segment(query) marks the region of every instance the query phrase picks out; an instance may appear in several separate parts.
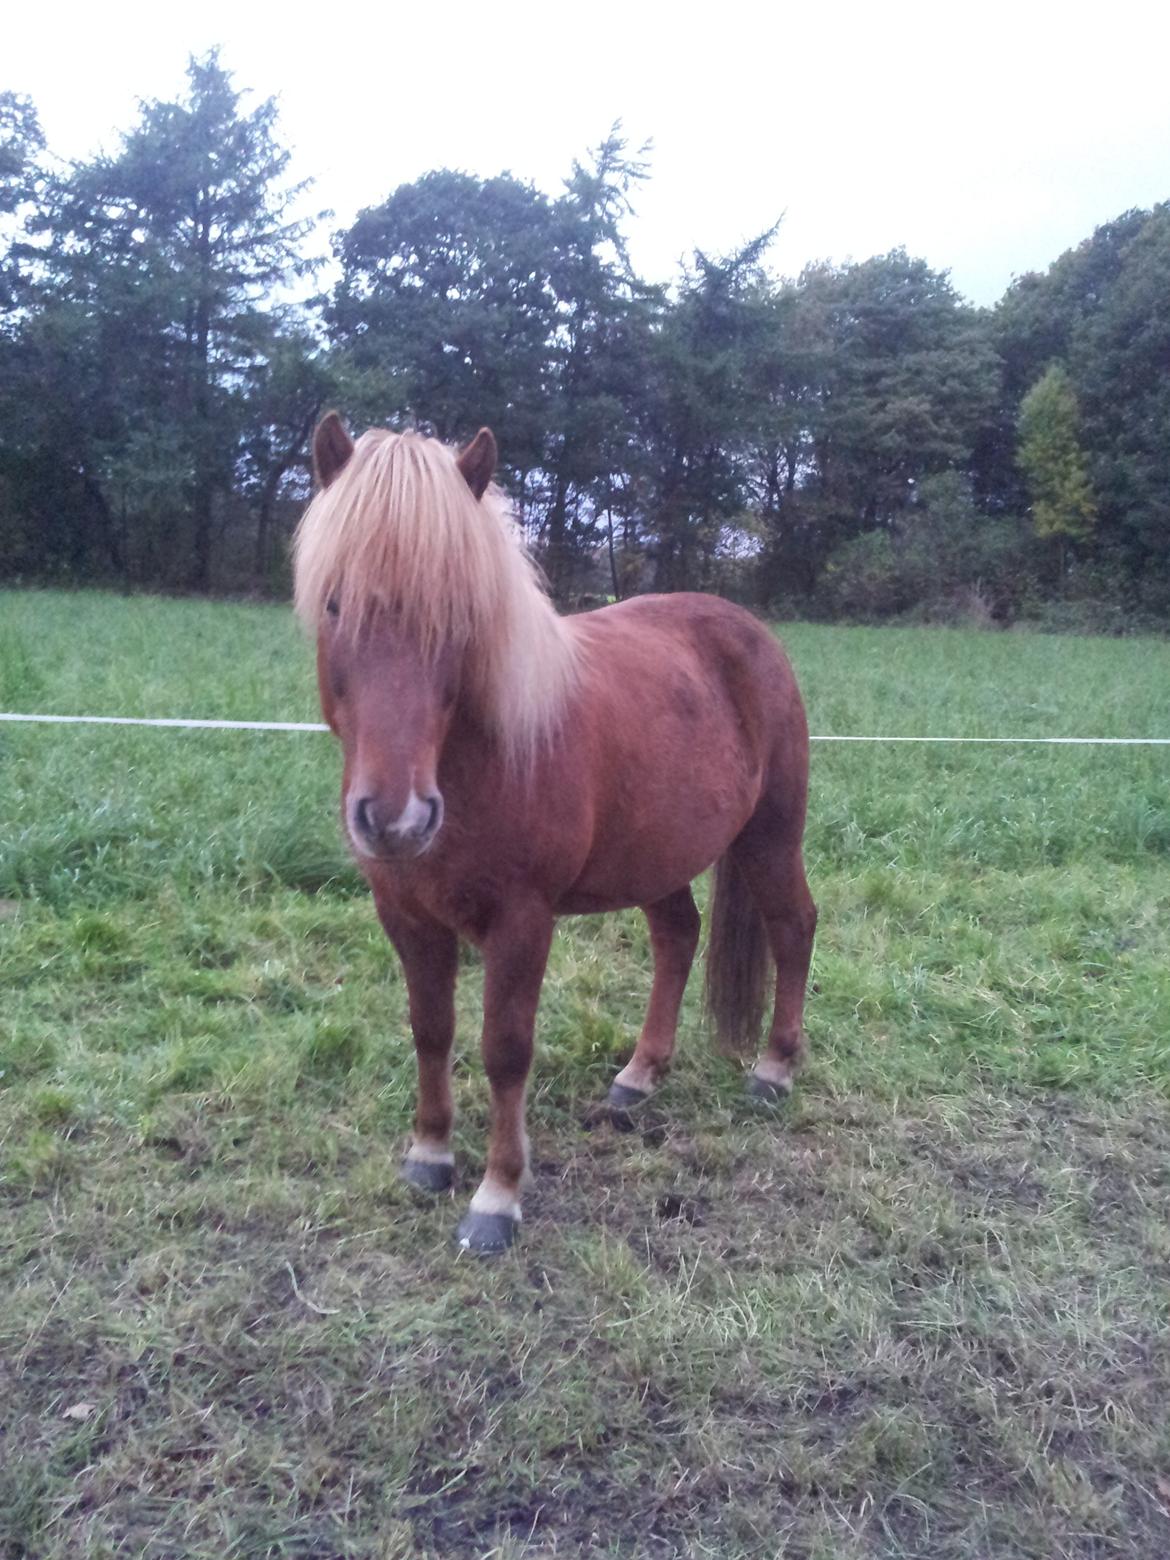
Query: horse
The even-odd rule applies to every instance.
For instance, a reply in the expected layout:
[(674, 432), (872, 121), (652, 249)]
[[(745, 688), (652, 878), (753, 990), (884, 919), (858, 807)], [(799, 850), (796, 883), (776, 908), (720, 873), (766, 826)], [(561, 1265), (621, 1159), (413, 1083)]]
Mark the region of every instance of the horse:
[(652, 989), (641, 1037), (608, 1092), (613, 1112), (634, 1112), (660, 1084), (672, 1060), (680, 1007), (701, 930), (691, 882), (715, 863), (705, 998), (721, 1046), (742, 1055), (759, 1044), (770, 958), (775, 967), (774, 1004), (768, 1040), (748, 1077), (749, 1093), (776, 1102), (789, 1092), (804, 1050), (803, 1004), (816, 920), (802, 858), (808, 775), (808, 724), (793, 672), (775, 636), (744, 608), (705, 594), (644, 595), (574, 616), (558, 615), (496, 484), (497, 441), (485, 427), (461, 450), (414, 432), (366, 431), (355, 443), (332, 411), (313, 433), (315, 491), (294, 539), (295, 609), (316, 643), (321, 713), (343, 750), (342, 826), (404, 973), (418, 1072), (417, 1110), (400, 1173), (419, 1191), (441, 1193), (454, 1185), (452, 1072), (458, 944), (465, 938), (482, 954), (485, 980), (482, 1055), (491, 1093), (486, 1169), (456, 1232), (462, 1249), (485, 1255), (505, 1251), (517, 1236), (528, 1157), (524, 1104), (541, 989), (556, 919), (639, 906), (648, 920), (653, 959)]

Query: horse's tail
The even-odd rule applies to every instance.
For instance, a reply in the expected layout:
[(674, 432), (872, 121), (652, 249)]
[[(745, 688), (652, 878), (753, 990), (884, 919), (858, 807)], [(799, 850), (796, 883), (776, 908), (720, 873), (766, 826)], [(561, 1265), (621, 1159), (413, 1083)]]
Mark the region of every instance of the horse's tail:
[(744, 1055), (757, 1048), (764, 1014), (770, 960), (763, 919), (731, 854), (724, 856), (715, 866), (705, 976), (705, 1001), (719, 1048), (729, 1054)]

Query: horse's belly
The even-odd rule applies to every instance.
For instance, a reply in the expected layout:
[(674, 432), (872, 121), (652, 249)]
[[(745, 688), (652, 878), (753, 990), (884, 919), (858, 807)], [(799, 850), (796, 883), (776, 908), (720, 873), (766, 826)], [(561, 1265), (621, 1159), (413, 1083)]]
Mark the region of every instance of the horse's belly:
[(596, 818), (593, 845), (584, 869), (556, 907), (559, 913), (589, 913), (654, 903), (689, 883), (718, 859), (751, 817), (760, 796), (760, 776), (743, 772), (733, 776), (725, 774), (717, 784), (681, 776), (681, 784), (654, 786)]
[(787, 669), (770, 635), (739, 609), (702, 598), (650, 598), (601, 611), (588, 632), (591, 680), (587, 690), (590, 735), (583, 749), (588, 755), (591, 842), (581, 869), (556, 906), (568, 914), (653, 903), (682, 888), (723, 855), (757, 808), (774, 744), (776, 690)]

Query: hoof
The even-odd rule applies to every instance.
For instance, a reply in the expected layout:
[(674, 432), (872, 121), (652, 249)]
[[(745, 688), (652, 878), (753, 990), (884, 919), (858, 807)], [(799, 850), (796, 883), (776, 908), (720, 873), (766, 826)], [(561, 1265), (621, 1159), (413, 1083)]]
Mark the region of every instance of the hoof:
[(461, 1249), (482, 1256), (498, 1255), (508, 1250), (513, 1243), (519, 1221), (504, 1213), (486, 1213), (469, 1210), (460, 1222), (456, 1234), (456, 1239)]
[(770, 1105), (779, 1105), (785, 1102), (791, 1094), (791, 1084), (783, 1084), (769, 1081), (752, 1072), (748, 1077), (746, 1083), (746, 1092), (749, 1098)]
[(626, 1112), (636, 1108), (645, 1102), (649, 1095), (648, 1091), (641, 1090), (624, 1085), (615, 1081), (610, 1086), (607, 1097), (607, 1103), (611, 1109)]
[(431, 1194), (441, 1193), (449, 1190), (453, 1184), (454, 1176), (453, 1166), (447, 1163), (417, 1159), (405, 1158), (401, 1163), (400, 1172), (403, 1179), (415, 1189)]

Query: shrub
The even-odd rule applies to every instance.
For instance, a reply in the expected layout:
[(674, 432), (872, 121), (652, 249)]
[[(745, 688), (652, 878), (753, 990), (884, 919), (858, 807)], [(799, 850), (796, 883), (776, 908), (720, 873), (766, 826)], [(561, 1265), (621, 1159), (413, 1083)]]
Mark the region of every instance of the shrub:
[(905, 547), (897, 545), (889, 531), (872, 531), (855, 537), (838, 548), (830, 557), (822, 574), (820, 592), (832, 615), (865, 620), (890, 616), (905, 611), (922, 599), (923, 583), (918, 574), (918, 560)]
[(945, 473), (922, 482), (916, 502), (897, 531), (872, 531), (851, 539), (832, 554), (821, 577), (820, 594), (829, 615), (869, 620), (911, 613), (921, 620), (1009, 623), (1025, 608), (1036, 569), (1034, 555), (1038, 544), (1021, 521), (988, 518), (977, 509), (967, 480), (958, 473)]

